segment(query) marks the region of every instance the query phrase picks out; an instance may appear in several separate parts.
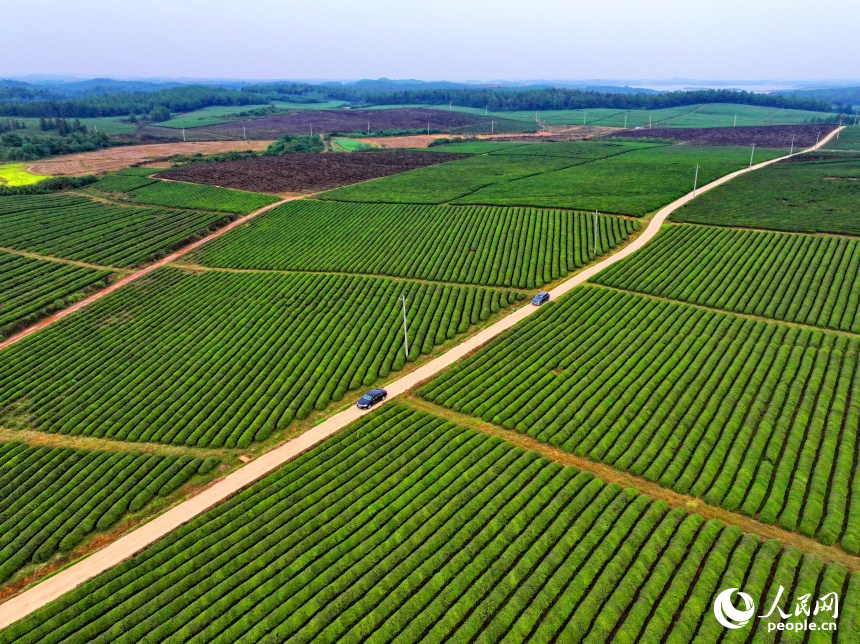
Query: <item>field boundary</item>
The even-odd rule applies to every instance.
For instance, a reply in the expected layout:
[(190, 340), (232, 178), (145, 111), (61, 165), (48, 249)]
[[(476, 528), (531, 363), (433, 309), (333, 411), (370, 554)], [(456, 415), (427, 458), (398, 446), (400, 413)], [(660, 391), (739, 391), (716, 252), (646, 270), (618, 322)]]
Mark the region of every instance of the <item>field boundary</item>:
[(94, 264), (76, 260), (46, 255), (30, 251), (26, 251), (7, 247), (0, 247), (0, 252), (12, 254), (37, 260), (46, 261), (65, 264), (82, 268), (125, 274), (133, 273), (131, 269), (102, 265)]
[(672, 505), (700, 515), (708, 519), (717, 519), (728, 525), (735, 525), (748, 533), (754, 533), (768, 539), (775, 539), (814, 554), (832, 563), (839, 563), (854, 571), (860, 570), (860, 556), (853, 555), (836, 546), (828, 546), (796, 532), (786, 530), (774, 524), (764, 523), (751, 516), (727, 510), (721, 507), (708, 504), (702, 498), (680, 493), (625, 471), (618, 470), (607, 464), (576, 455), (517, 431), (503, 428), (474, 417), (451, 410), (410, 395), (401, 402), (415, 409), (438, 416), (480, 432), (498, 437), (524, 450), (537, 452), (544, 457), (565, 466), (572, 466), (591, 473), (608, 483), (616, 482), (626, 487), (630, 487), (654, 500), (661, 499)]
[(716, 313), (734, 316), (760, 322), (789, 326), (811, 331), (818, 331), (855, 339), (860, 338), (860, 333), (853, 332), (806, 324), (775, 318), (766, 317), (725, 309), (707, 306), (689, 301), (651, 294), (646, 292), (620, 288), (615, 286), (590, 281), (587, 286), (605, 289), (619, 293), (631, 294), (646, 298), (688, 306), (696, 309), (705, 310)]
[[(307, 451), (366, 414), (352, 406), (327, 419), (299, 436), (282, 444), (216, 482), (206, 489), (84, 559), (39, 583), (0, 605), (0, 629), (7, 627), (101, 573), (130, 558), (145, 548), (219, 503), (233, 496), (282, 465)], [(582, 270), (550, 291), (552, 299), (563, 295), (609, 266), (628, 256), (646, 244), (658, 233), (664, 221), (677, 209), (697, 196), (742, 174), (756, 170), (786, 158), (787, 156), (769, 160), (724, 176), (681, 197), (658, 211), (637, 238), (617, 252)], [(527, 304), (414, 371), (399, 378), (387, 386), (389, 400), (407, 393), (410, 389), (432, 377), (539, 310)], [(282, 204), (284, 199), (233, 222), (228, 226), (166, 258), (157, 264), (134, 274), (99, 293), (99, 297), (161, 266), (272, 207)], [(826, 144), (841, 128), (836, 128), (815, 146), (803, 151), (808, 152)], [(62, 318), (91, 302), (91, 297), (79, 306), (64, 310)], [(0, 345), (0, 349), (25, 336), (20, 334)], [(29, 328), (27, 336), (42, 326)]]
[(253, 212), (243, 216), (222, 227), (203, 238), (191, 243), (144, 268), (131, 273), (118, 281), (69, 307), (49, 316), (0, 342), (0, 351), (38, 331), (99, 300), (122, 287), (141, 278), (186, 254), (191, 251), (279, 205), (295, 199), (294, 197), (288, 197), (263, 207)]

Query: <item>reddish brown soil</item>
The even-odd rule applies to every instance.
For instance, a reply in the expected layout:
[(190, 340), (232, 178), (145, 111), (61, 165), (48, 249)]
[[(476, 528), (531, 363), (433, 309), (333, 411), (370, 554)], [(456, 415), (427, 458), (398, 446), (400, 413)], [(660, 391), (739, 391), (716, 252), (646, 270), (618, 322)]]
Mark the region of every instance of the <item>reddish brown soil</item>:
[(103, 173), (122, 169), (138, 163), (161, 159), (180, 154), (192, 154), (201, 153), (205, 155), (236, 150), (264, 150), (271, 141), (221, 141), (164, 143), (115, 147), (102, 150), (55, 157), (29, 164), (30, 171), (36, 174), (47, 175), (79, 175)]
[(398, 150), (348, 153), (306, 153), (277, 156), (248, 158), (237, 161), (198, 163), (166, 171), (157, 176), (175, 180), (270, 193), (312, 193), (462, 158), (468, 155)]
[[(366, 132), (369, 123), (371, 131), (398, 129), (426, 129), (429, 122), (431, 129), (450, 131), (488, 121), (485, 117), (461, 112), (422, 108), (397, 108), (376, 110), (329, 110), (300, 112), (286, 115), (186, 129), (184, 134), (188, 140), (205, 140), (240, 139), (245, 136), (249, 139), (273, 139), (288, 134), (310, 134), (312, 125), (314, 133), (337, 132), (344, 134)], [(171, 139), (181, 138), (182, 132), (178, 129), (149, 126), (138, 131), (138, 137), (155, 137)]]
[(782, 125), (764, 126), (704, 128), (662, 128), (616, 131), (612, 136), (627, 138), (655, 138), (675, 140), (697, 145), (750, 145), (755, 144), (760, 147), (777, 148), (790, 148), (793, 135), (795, 149), (813, 146), (818, 139), (824, 137), (837, 127), (835, 124), (821, 124)]

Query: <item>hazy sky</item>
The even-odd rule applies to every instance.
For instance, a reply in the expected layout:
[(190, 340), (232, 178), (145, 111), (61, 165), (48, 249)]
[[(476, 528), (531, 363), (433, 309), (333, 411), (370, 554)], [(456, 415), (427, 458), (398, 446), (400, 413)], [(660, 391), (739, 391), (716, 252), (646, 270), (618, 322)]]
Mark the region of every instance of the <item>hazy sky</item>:
[(25, 2), (1, 2), (0, 76), (40, 73), (68, 73), (80, 76), (250, 78), (414, 78), (433, 80), (648, 78), (767, 79), (860, 79), (860, 4), (854, 0), (723, 0), (715, 2), (663, 0), (602, 2), (593, 0), (437, 0), (421, 2), (406, 0), (146, 0), (140, 3), (123, 0), (29, 0)]

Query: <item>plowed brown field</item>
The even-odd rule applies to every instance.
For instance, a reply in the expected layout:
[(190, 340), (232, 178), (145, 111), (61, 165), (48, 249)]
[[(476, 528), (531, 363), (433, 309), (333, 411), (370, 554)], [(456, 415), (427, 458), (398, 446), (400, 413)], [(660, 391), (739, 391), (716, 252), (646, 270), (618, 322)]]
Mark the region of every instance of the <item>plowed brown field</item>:
[(58, 176), (96, 174), (123, 169), (137, 163), (161, 159), (180, 154), (192, 154), (201, 153), (205, 155), (237, 150), (264, 150), (272, 141), (259, 140), (257, 141), (228, 141), (182, 142), (124, 146), (95, 151), (56, 157), (31, 163), (27, 168), (35, 174)]

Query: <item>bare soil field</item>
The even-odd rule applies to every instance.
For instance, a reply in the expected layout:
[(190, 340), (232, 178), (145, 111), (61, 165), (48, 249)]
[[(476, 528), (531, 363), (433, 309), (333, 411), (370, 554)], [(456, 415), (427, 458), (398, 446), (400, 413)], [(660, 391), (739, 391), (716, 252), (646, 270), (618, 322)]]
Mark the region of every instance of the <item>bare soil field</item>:
[(249, 158), (236, 161), (191, 164), (184, 167), (169, 170), (158, 175), (163, 178), (261, 192), (280, 194), (312, 193), (462, 158), (469, 155), (445, 153), (433, 154), (402, 150), (347, 153), (305, 153), (277, 156)]
[[(429, 128), (447, 131), (489, 121), (484, 117), (461, 112), (422, 108), (396, 108), (377, 110), (329, 110), (313, 111), (186, 129), (185, 136), (190, 140), (253, 139), (274, 139), (287, 134), (310, 134), (313, 126), (313, 133), (336, 132), (343, 134), (366, 131), (369, 125), (372, 131), (396, 129), (422, 129)], [(182, 131), (175, 128), (165, 128), (147, 125), (138, 132), (138, 137), (155, 137), (175, 140), (182, 137)]]
[(28, 167), (29, 171), (40, 175), (64, 176), (98, 174), (122, 169), (138, 163), (149, 162), (180, 154), (194, 154), (201, 153), (205, 155), (237, 150), (264, 150), (272, 141), (260, 140), (256, 141), (221, 141), (165, 143), (117, 147), (101, 150), (56, 157), (31, 163)]
[(627, 138), (657, 138), (674, 140), (696, 145), (755, 145), (759, 147), (780, 148), (790, 148), (793, 136), (795, 149), (812, 146), (821, 138), (823, 138), (838, 126), (831, 123), (814, 124), (759, 126), (701, 128), (658, 128), (648, 129), (616, 130), (611, 136)]

